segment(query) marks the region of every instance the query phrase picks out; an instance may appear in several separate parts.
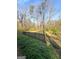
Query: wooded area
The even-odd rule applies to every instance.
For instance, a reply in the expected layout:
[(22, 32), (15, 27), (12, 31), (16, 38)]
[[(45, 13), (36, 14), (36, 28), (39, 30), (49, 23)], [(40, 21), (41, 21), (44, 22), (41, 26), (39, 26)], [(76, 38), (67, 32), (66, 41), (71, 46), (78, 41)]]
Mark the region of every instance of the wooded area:
[[(51, 2), (54, 0), (42, 0), (41, 3), (37, 4), (38, 5), (35, 5), (31, 3), (28, 7), (29, 8), (24, 8), (23, 10), (19, 9), (17, 11), (17, 34), (18, 32), (17, 36), (18, 34), (17, 41), (18, 39), (17, 43), (18, 42), (17, 44), (19, 49), (21, 49), (22, 53), (22, 54), (27, 56), (27, 59), (32, 59), (30, 58), (35, 59), (35, 58), (38, 59), (60, 59), (60, 55), (58, 54), (61, 54), (61, 50), (60, 52), (61, 46), (61, 19), (59, 15), (55, 20), (54, 17), (56, 13), (57, 13), (54, 7), (54, 4)], [(37, 50), (41, 49), (43, 50), (45, 54), (42, 54), (41, 50), (39, 51)], [(44, 46), (44, 48), (39, 47), (41, 46)], [(32, 51), (33, 53), (31, 56)], [(33, 48), (34, 52), (32, 50)], [(41, 42), (40, 40), (41, 37)], [(30, 50), (28, 49), (31, 48)], [(31, 43), (32, 41), (32, 45)]]

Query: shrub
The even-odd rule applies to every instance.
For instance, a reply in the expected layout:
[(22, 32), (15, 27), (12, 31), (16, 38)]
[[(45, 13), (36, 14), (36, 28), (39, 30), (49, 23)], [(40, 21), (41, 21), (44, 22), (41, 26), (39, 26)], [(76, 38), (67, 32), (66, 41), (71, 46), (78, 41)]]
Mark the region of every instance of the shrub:
[(48, 46), (43, 42), (41, 41), (28, 36), (26, 36), (22, 34), (21, 34), (17, 36), (17, 43), (23, 54), (24, 55), (26, 56), (26, 59), (59, 59), (58, 55), (56, 53), (50, 45), (50, 47), (46, 47)]

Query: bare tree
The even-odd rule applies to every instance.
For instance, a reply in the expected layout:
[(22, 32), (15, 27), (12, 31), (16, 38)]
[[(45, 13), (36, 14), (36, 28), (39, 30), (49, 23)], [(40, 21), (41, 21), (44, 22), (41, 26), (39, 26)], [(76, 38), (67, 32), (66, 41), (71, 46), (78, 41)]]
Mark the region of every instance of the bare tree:
[(42, 17), (42, 24), (43, 28), (44, 40), (45, 38), (45, 34), (46, 36), (45, 31), (45, 16), (46, 4), (47, 0), (43, 0), (40, 6), (40, 11), (39, 12)]

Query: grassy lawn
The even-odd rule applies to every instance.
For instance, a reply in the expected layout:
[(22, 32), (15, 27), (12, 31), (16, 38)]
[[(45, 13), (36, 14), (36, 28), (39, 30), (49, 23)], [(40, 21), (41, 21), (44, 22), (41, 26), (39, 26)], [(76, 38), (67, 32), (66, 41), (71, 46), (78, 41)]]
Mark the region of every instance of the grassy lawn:
[(29, 36), (26, 36), (22, 34), (18, 34), (17, 37), (17, 44), (21, 50), (22, 54), (26, 56), (26, 59), (59, 59), (59, 57), (55, 51), (54, 51), (52, 46), (49, 46), (49, 47), (43, 42), (37, 39), (33, 38)]

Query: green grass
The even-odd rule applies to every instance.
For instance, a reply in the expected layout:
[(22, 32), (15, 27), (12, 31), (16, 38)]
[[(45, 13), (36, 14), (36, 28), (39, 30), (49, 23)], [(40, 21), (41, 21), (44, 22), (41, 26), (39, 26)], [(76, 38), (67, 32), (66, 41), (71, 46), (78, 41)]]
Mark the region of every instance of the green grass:
[(25, 59), (59, 59), (58, 55), (56, 53), (53, 49), (52, 46), (48, 47), (45, 43), (37, 39), (27, 36), (26, 36), (22, 34), (18, 34), (17, 39), (17, 43), (19, 47), (21, 50), (21, 51), (23, 54), (24, 55), (28, 58)]

